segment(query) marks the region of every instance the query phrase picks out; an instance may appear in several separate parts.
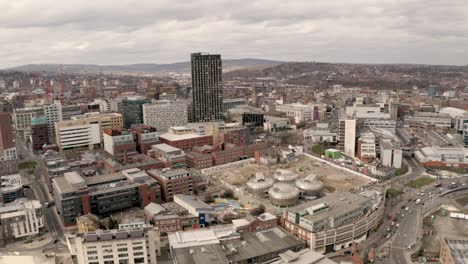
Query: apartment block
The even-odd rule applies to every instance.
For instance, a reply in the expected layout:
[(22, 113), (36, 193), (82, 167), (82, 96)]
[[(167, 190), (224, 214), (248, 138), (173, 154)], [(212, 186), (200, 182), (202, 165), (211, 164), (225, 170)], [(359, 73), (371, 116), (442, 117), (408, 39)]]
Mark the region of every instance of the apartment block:
[(159, 131), (164, 133), (168, 131), (170, 127), (183, 126), (187, 124), (188, 122), (187, 103), (183, 101), (177, 101), (159, 100), (152, 103), (143, 105), (143, 120), (144, 124), (154, 127)]

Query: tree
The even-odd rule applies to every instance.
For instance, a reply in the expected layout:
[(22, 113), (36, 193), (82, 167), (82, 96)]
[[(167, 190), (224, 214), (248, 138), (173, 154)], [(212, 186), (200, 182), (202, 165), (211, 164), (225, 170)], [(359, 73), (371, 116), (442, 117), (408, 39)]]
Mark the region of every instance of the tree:
[(207, 203), (213, 203), (214, 201), (213, 196), (210, 194), (206, 194), (204, 198), (204, 202)]
[(258, 216), (264, 213), (265, 211), (265, 206), (262, 204), (259, 205), (259, 206), (255, 208), (250, 211), (250, 215), (254, 216)]
[(230, 199), (234, 198), (234, 194), (232, 190), (228, 189), (226, 189), (221, 196), (223, 198), (230, 198)]

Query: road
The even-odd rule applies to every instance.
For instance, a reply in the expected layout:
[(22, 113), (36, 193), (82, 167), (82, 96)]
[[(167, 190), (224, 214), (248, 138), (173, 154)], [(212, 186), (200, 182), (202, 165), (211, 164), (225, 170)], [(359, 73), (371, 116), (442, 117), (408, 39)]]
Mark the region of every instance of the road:
[[(38, 155), (36, 155), (28, 149), (27, 145), (22, 138), (18, 137), (15, 140), (18, 154), (22, 156), (25, 161), (33, 160), (37, 162), (37, 164), (34, 170), (34, 177), (27, 177), (30, 182), (30, 187), (34, 192), (38, 200), (43, 204), (50, 201), (49, 194), (45, 185), (44, 179), (45, 175), (45, 170), (43, 166), (42, 158)], [(50, 207), (48, 208), (44, 206), (44, 217), (47, 230), (52, 233), (55, 238), (59, 240), (64, 240), (64, 230), (63, 226), (54, 211), (55, 206)]]

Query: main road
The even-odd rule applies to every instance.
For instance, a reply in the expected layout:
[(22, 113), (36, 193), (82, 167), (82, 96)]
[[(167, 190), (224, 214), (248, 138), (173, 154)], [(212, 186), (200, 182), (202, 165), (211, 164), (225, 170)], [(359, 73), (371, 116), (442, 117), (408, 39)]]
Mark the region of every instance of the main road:
[(46, 182), (44, 182), (46, 176), (45, 174), (45, 170), (41, 156), (35, 155), (32, 151), (28, 149), (27, 143), (19, 136), (15, 138), (17, 151), (19, 156), (21, 155), (24, 160), (27, 161), (34, 160), (37, 164), (34, 169), (34, 177), (29, 179), (31, 188), (43, 206), (44, 216), (46, 227), (48, 231), (52, 233), (55, 238), (61, 240), (64, 238), (64, 228), (54, 211), (55, 206), (47, 207), (45, 205), (46, 202), (50, 202), (49, 194), (45, 186)]

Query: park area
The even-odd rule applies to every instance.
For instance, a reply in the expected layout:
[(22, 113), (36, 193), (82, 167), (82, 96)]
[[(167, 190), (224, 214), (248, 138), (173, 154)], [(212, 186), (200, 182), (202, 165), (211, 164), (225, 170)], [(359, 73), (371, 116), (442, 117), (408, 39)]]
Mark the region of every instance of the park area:
[(434, 179), (427, 177), (423, 177), (416, 179), (409, 182), (405, 184), (405, 186), (410, 187), (416, 189), (418, 189), (426, 185), (428, 185), (435, 181), (434, 180)]
[(27, 162), (22, 162), (18, 164), (18, 168), (21, 170), (33, 169), (37, 164), (37, 162), (35, 161), (25, 161)]

